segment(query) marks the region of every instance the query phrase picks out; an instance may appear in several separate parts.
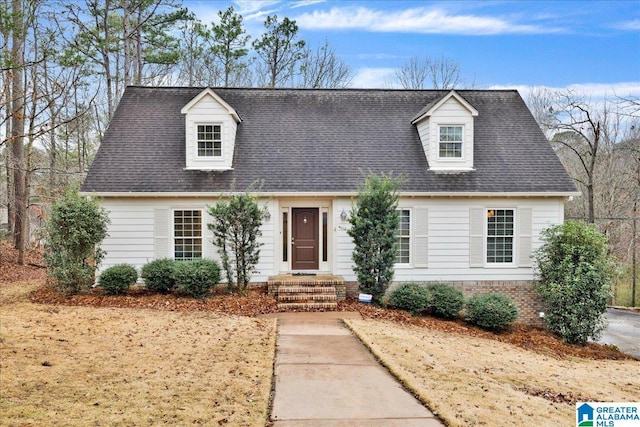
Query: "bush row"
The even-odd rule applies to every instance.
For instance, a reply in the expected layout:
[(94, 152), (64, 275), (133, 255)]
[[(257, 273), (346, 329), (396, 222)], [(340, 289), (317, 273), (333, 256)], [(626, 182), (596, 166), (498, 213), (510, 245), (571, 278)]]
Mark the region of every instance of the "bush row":
[[(187, 261), (177, 261), (173, 259), (166, 258), (152, 261), (142, 266), (141, 276), (145, 281), (145, 286), (152, 291), (162, 293), (176, 292), (196, 298), (205, 298), (212, 287), (220, 282), (220, 267), (216, 261), (204, 259), (199, 259)], [(135, 284), (138, 278), (138, 274), (135, 268), (127, 264), (120, 264), (108, 268), (102, 272), (98, 282), (106, 294), (121, 294), (126, 292), (131, 285)]]
[(518, 316), (518, 309), (508, 296), (497, 293), (484, 294), (471, 297), (466, 303), (462, 292), (449, 285), (444, 284), (422, 285), (410, 282), (399, 285), (390, 295), (389, 302), (394, 308), (410, 311), (413, 315), (430, 314), (438, 317), (450, 319), (458, 317), (461, 310), (465, 307), (465, 321), (489, 330), (500, 330), (509, 326)]

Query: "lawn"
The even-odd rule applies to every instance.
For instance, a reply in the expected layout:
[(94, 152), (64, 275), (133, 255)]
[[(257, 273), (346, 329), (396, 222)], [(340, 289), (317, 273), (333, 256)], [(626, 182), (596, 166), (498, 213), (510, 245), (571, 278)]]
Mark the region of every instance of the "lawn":
[(511, 344), (489, 339), (385, 321), (370, 320), (348, 320), (348, 325), (379, 360), (427, 405), (451, 426), (502, 426), (525, 425), (548, 426), (575, 425), (575, 401), (640, 402), (640, 362), (632, 360), (594, 360), (527, 350)]
[(17, 283), (0, 283), (0, 422), (1, 426), (79, 426), (210, 425), (263, 426), (267, 420), (275, 350), (275, 321), (223, 314), (207, 311), (173, 311), (35, 304), (29, 302), (26, 295), (42, 281)]

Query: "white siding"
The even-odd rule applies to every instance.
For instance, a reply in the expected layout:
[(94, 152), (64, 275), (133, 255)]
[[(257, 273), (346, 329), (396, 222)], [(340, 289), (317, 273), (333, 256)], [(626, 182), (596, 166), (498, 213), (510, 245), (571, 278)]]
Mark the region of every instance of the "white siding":
[[(190, 109), (185, 118), (186, 122), (186, 167), (191, 169), (231, 169), (232, 163), (237, 128), (237, 124), (227, 110), (211, 96), (205, 96)], [(222, 136), (222, 158), (211, 157), (203, 158), (197, 156), (196, 131), (198, 124), (215, 124), (221, 126)]]
[[(430, 169), (435, 170), (446, 171), (469, 170), (473, 168), (473, 151), (474, 119), (470, 111), (455, 98), (451, 97), (429, 116), (416, 124), (418, 133), (421, 140), (424, 151), (428, 161)], [(462, 158), (458, 159), (449, 158), (445, 159), (439, 159), (439, 127), (442, 125), (459, 125), (464, 127), (463, 141)]]
[[(211, 221), (207, 211), (207, 205), (215, 205), (216, 199), (192, 198), (171, 199), (167, 198), (104, 198), (101, 205), (108, 211), (111, 222), (108, 229), (108, 237), (102, 242), (102, 247), (107, 253), (100, 267), (101, 271), (110, 266), (121, 263), (130, 263), (140, 270), (142, 266), (153, 259), (173, 256), (173, 233), (172, 226), (174, 209), (201, 209), (203, 213), (203, 257), (219, 260), (217, 249), (212, 243), (212, 233), (205, 225)], [(262, 282), (274, 273), (274, 255), (273, 244), (274, 234), (272, 201), (260, 200), (260, 206), (269, 205), (272, 216), (271, 220), (264, 223), (260, 240), (264, 245), (261, 249), (260, 261), (257, 267), (258, 272), (254, 273), (253, 281)], [(162, 230), (167, 232), (162, 236)]]
[[(428, 260), (426, 268), (415, 264), (407, 267), (396, 268), (394, 281), (438, 281), (505, 280), (531, 280), (533, 276), (533, 266), (517, 262), (510, 266), (485, 266), (484, 259), (485, 239), (481, 239), (481, 256), (479, 268), (473, 268), (470, 262), (471, 234), (471, 211), (481, 211), (482, 238), (484, 235), (484, 209), (500, 207), (520, 209), (531, 214), (531, 251), (537, 249), (540, 245), (539, 235), (541, 230), (555, 224), (562, 223), (564, 214), (562, 198), (414, 198), (401, 198), (400, 207), (413, 209), (414, 212), (420, 212), (424, 209), (428, 210), (427, 222)], [(336, 253), (339, 258), (334, 273), (342, 275), (348, 280), (355, 280), (350, 255), (353, 245), (350, 238), (345, 231), (338, 229), (336, 233)], [(519, 242), (521, 229), (518, 225), (514, 241)], [(519, 253), (516, 245), (516, 261)]]
[[(543, 229), (563, 221), (564, 209), (563, 198), (441, 198), (437, 197), (425, 198), (401, 198), (399, 207), (412, 210), (412, 264), (396, 268), (394, 281), (532, 280), (533, 268), (520, 255), (518, 247), (523, 240), (531, 239), (531, 252), (540, 246), (539, 234)], [(215, 199), (195, 198), (105, 198), (102, 204), (110, 213), (109, 235), (101, 245), (108, 252), (100, 269), (124, 262), (132, 264), (138, 268), (157, 257), (172, 256), (172, 213), (174, 209), (203, 209), (203, 224), (210, 222), (206, 207), (215, 203)], [(473, 268), (470, 261), (471, 234), (471, 211), (481, 211), (484, 231), (485, 208), (514, 208), (517, 213), (515, 262), (509, 266), (480, 266)], [(350, 224), (339, 217), (342, 211), (351, 212), (351, 198), (338, 198), (329, 203), (322, 201), (322, 206), (329, 206), (329, 268), (332, 273), (344, 276), (349, 281), (355, 280), (351, 255), (354, 246), (347, 232)], [(263, 225), (262, 247), (258, 271), (253, 277), (253, 282), (265, 282), (269, 276), (282, 272), (281, 252), (282, 238), (280, 223), (283, 206), (294, 206), (291, 201), (283, 202), (276, 199), (260, 200), (260, 205), (267, 205), (272, 218)], [(203, 257), (218, 259), (219, 255), (211, 242), (212, 234), (204, 225)], [(155, 222), (161, 212), (167, 212), (168, 222)], [(530, 230), (517, 222), (523, 219), (530, 216)], [(167, 229), (167, 244), (162, 246), (162, 229)], [(426, 250), (415, 246), (426, 245)], [(426, 261), (420, 262), (424, 253)], [(485, 243), (483, 238), (483, 261)]]

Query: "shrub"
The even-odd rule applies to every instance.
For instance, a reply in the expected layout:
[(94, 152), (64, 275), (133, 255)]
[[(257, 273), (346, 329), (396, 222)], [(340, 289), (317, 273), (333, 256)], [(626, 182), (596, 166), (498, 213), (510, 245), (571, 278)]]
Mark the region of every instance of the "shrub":
[(177, 261), (174, 270), (174, 278), (177, 289), (180, 293), (188, 295), (195, 298), (202, 298), (206, 297), (210, 289), (220, 281), (220, 267), (216, 261), (204, 259), (198, 259), (187, 261)]
[(361, 292), (372, 294), (375, 303), (380, 302), (393, 278), (393, 269), (397, 254), (397, 233), (400, 217), (397, 209), (399, 196), (397, 191), (403, 180), (394, 178), (391, 174), (378, 176), (372, 173), (365, 180), (364, 185), (359, 191), (357, 199), (348, 220), (351, 226), (347, 231), (355, 246), (351, 256), (354, 262), (354, 268)]
[(423, 312), (428, 308), (430, 301), (430, 294), (428, 289), (426, 286), (414, 283), (403, 283), (391, 292), (389, 299), (390, 303), (393, 307), (411, 312), (413, 315), (417, 315)]
[(598, 339), (606, 324), (602, 316), (606, 309), (606, 301), (610, 294), (613, 271), (613, 263), (607, 254), (608, 250), (605, 235), (596, 231), (595, 226), (568, 220), (565, 224), (553, 226), (541, 232), (543, 244), (535, 253), (538, 271), (537, 289), (542, 301), (549, 307), (546, 311), (545, 322), (549, 329), (557, 333), (567, 342), (584, 345), (589, 338)]
[(507, 295), (496, 293), (490, 293), (488, 294), (477, 295), (470, 298), (466, 305), (466, 311), (465, 318), (468, 322), (489, 330), (497, 331), (508, 327), (518, 316), (518, 311), (515, 305)]
[(138, 275), (136, 270), (132, 265), (126, 264), (119, 264), (108, 268), (102, 272), (99, 278), (99, 286), (101, 286), (106, 294), (113, 295), (125, 293), (129, 288), (132, 285), (137, 281)]
[(428, 286), (431, 297), (429, 308), (432, 314), (438, 317), (447, 318), (457, 318), (464, 305), (464, 297), (461, 291), (458, 290), (449, 285), (443, 284), (436, 284)]
[(176, 286), (174, 276), (174, 271), (177, 261), (169, 258), (164, 258), (151, 261), (142, 267), (141, 276), (145, 282), (145, 287), (155, 292), (166, 293), (171, 292)]
[(107, 235), (107, 227), (109, 223), (108, 215), (105, 209), (101, 208), (95, 200), (81, 197), (77, 191), (69, 191), (64, 198), (56, 202), (53, 206), (46, 227), (47, 239), (45, 257), (50, 276), (55, 279), (54, 286), (68, 294), (74, 294), (87, 289), (94, 283), (95, 272), (104, 254), (100, 247), (100, 243)]
[(248, 191), (244, 194), (230, 196), (228, 201), (221, 200), (214, 206), (209, 208), (209, 213), (213, 219), (208, 225), (214, 236), (213, 242), (220, 254), (223, 268), (226, 274), (228, 291), (244, 294), (259, 260), (262, 243), (258, 241), (262, 235), (261, 226), (267, 210), (259, 207), (257, 196), (251, 195)]

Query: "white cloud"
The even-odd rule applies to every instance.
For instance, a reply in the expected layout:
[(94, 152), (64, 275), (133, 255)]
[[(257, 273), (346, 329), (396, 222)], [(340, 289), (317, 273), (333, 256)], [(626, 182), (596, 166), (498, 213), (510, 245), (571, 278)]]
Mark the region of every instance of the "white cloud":
[(396, 70), (395, 68), (375, 68), (365, 67), (357, 70), (355, 75), (351, 82), (350, 87), (357, 88), (381, 88), (390, 87)]
[(532, 90), (545, 89), (552, 91), (564, 91), (568, 90), (579, 96), (583, 96), (595, 100), (612, 99), (616, 97), (621, 97), (640, 96), (640, 81), (636, 82), (600, 83), (579, 83), (568, 85), (564, 87), (535, 86), (519, 85), (495, 85), (488, 88), (491, 89), (517, 89), (525, 99)]
[(502, 18), (471, 15), (455, 15), (439, 8), (426, 8), (422, 7), (396, 11), (375, 10), (363, 7), (334, 7), (327, 11), (316, 11), (299, 15), (294, 18), (301, 28), (316, 30), (345, 29), (385, 32), (480, 35), (554, 33), (562, 31), (556, 28), (547, 28), (536, 25), (522, 24), (511, 22)]
[(300, 1), (296, 1), (289, 5), (292, 9), (303, 7), (325, 2), (325, 0), (298, 0)]
[(621, 22), (614, 25), (613, 24), (613, 28), (615, 28), (623, 30), (636, 31), (640, 30), (640, 19), (636, 19), (634, 20)]

